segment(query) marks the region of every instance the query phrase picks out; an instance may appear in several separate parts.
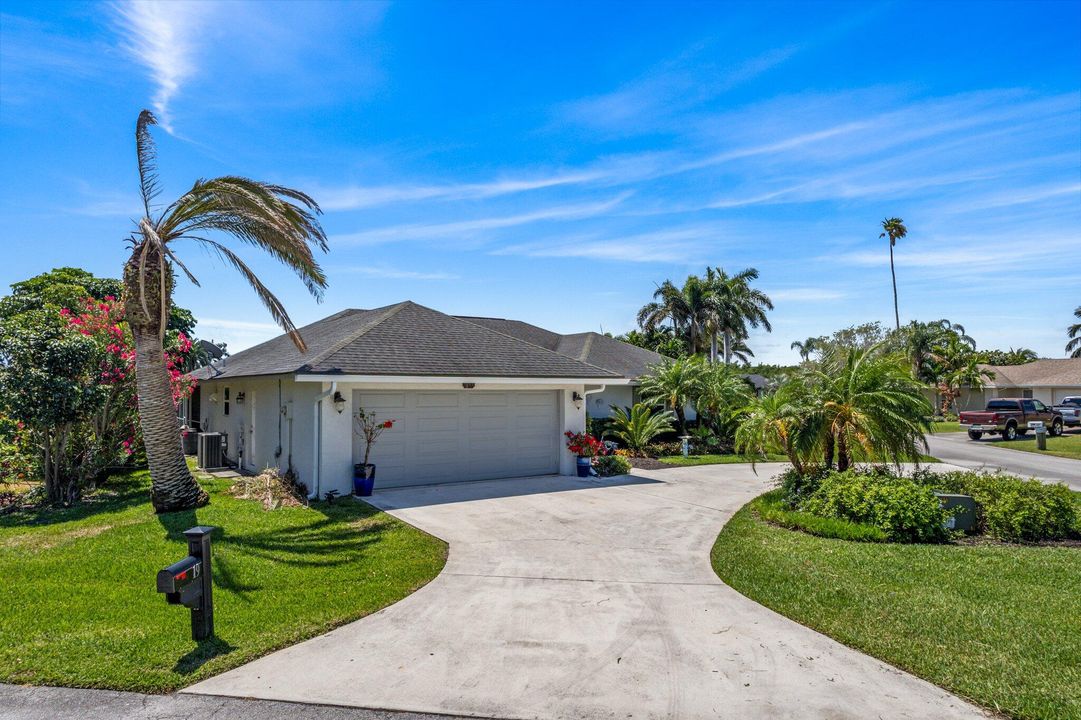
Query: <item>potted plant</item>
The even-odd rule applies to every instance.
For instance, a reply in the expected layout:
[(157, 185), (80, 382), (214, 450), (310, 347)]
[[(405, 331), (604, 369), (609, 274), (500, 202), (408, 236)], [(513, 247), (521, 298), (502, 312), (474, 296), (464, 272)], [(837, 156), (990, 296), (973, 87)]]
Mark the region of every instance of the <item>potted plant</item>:
[(365, 451), (363, 463), (354, 465), (354, 476), (353, 480), (354, 494), (361, 497), (371, 496), (374, 487), (376, 468), (374, 464), (369, 463), (370, 454), (373, 444), (384, 431), (391, 429), (396, 421), (392, 419), (379, 420), (374, 411), (366, 412), (360, 407), (354, 415), (354, 432), (364, 437), (365, 443)]
[(565, 434), (567, 449), (578, 457), (576, 468), (578, 477), (589, 477), (592, 470), (592, 457), (606, 454), (606, 449), (603, 443), (586, 432), (573, 433), (568, 430)]

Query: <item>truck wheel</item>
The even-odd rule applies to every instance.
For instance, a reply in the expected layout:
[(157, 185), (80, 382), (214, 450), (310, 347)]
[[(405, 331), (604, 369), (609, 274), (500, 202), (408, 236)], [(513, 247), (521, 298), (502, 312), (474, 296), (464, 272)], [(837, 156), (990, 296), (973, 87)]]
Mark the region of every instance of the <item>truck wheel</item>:
[(983, 434), (983, 433), (979, 431), (969, 430), (968, 433), (968, 437), (972, 440), (980, 440)]
[(1061, 421), (1056, 420), (1052, 425), (1049, 431), (1049, 435), (1053, 437), (1057, 437), (1062, 435), (1063, 431), (1063, 426)]
[(1003, 440), (1012, 440), (1016, 439), (1017, 435), (1017, 429), (1016, 424), (1011, 422), (1006, 425), (1002, 433)]

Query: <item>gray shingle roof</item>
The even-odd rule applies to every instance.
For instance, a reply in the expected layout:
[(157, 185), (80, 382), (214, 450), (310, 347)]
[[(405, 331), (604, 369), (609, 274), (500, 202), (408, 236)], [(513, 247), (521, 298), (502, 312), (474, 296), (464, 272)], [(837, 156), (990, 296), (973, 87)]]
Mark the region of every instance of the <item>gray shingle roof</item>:
[(521, 339), (587, 363), (610, 370), (633, 380), (646, 373), (649, 367), (662, 361), (664, 357), (655, 352), (594, 332), (590, 332), (562, 335), (522, 321), (494, 318), (459, 316), (463, 319)]
[(995, 378), (984, 383), (989, 387), (1003, 388), (1007, 387), (1072, 386), (1081, 387), (1081, 358), (1066, 358), (1064, 359), (1042, 359), (1021, 365), (1009, 366), (994, 366), (981, 364), (981, 368), (987, 369), (995, 374)]
[(200, 379), (293, 373), (364, 375), (464, 376), (471, 377), (617, 378), (618, 373), (561, 354), (510, 335), (406, 301), (398, 304), (372, 310), (346, 310), (300, 329), (309, 351), (301, 355), (286, 334), (229, 357), (218, 371), (205, 367), (192, 375)]

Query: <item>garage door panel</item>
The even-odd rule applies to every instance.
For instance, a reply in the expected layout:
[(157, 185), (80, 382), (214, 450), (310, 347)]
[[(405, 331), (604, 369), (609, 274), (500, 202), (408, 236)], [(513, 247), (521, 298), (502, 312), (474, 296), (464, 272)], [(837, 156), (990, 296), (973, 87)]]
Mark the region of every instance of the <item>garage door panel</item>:
[[(394, 427), (384, 432), (373, 448), (371, 459), (378, 467), (377, 482), (380, 487), (389, 487), (557, 473), (561, 445), (558, 426), (557, 393), (553, 391), (354, 391), (354, 403), (396, 420)], [(354, 457), (359, 463), (363, 455), (363, 438), (354, 437)]]

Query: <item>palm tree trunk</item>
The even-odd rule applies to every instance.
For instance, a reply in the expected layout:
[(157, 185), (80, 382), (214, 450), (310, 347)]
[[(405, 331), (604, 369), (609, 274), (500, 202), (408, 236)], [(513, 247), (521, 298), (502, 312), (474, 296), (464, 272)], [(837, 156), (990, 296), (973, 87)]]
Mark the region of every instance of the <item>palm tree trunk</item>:
[(714, 329), (711, 334), (710, 357), (710, 363), (712, 364), (716, 363), (718, 352), (717, 333)]
[(680, 435), (683, 436), (687, 435), (685, 412), (683, 407), (674, 404), (674, 411), (676, 415), (680, 429)]
[(824, 465), (826, 470), (832, 470), (834, 465), (835, 445), (833, 431), (828, 431), (824, 439), (823, 458)]
[(895, 326), (899, 331), (899, 319), (898, 300), (894, 262), (893, 242), (891, 238), (890, 249), (890, 261), (891, 273), (893, 292), (893, 296), (895, 308)]
[(731, 345), (730, 330), (726, 328), (723, 333), (724, 357), (724, 363), (726, 366), (730, 364), (731, 352)]
[(150, 317), (143, 310), (138, 267), (140, 251), (137, 247), (125, 269), (126, 316), (132, 331), (136, 350), (136, 382), (139, 417), (152, 482), (151, 499), (156, 512), (163, 513), (189, 509), (205, 505), (210, 498), (196, 483), (186, 463), (183, 452), (179, 421), (173, 400), (169, 374), (165, 364), (164, 351), (160, 329), (162, 303), (168, 303), (172, 286), (171, 277), (167, 277), (164, 296), (160, 289), (157, 258), (150, 254), (146, 259), (148, 266), (145, 281), (146, 306)]
[(849, 468), (850, 464), (850, 458), (846, 438), (843, 434), (839, 434), (837, 440), (837, 467), (838, 471), (843, 472)]

